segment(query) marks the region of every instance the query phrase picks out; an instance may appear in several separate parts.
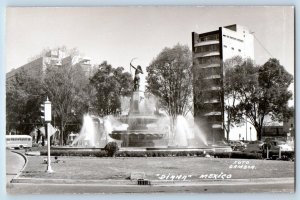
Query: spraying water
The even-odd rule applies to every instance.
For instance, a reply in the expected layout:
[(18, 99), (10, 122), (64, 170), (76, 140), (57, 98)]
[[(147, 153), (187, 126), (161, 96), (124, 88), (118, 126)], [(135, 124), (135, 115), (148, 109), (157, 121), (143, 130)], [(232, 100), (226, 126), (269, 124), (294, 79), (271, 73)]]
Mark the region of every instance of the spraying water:
[(79, 134), (74, 140), (72, 143), (72, 146), (88, 146), (95, 147), (96, 141), (95, 142), (96, 132), (96, 128), (93, 119), (90, 115), (84, 115), (83, 120), (83, 125)]
[(178, 115), (175, 121), (174, 130), (174, 145), (180, 147), (200, 147), (204, 145), (207, 146), (207, 142), (205, 137), (204, 135), (198, 127), (194, 125), (190, 125), (185, 117), (181, 115)]
[[(203, 133), (199, 127), (195, 124), (194, 125), (194, 131), (193, 129), (195, 137), (196, 138), (198, 138), (198, 141), (201, 142), (206, 146), (208, 146), (207, 140), (204, 133)], [(196, 140), (197, 142), (197, 139)]]

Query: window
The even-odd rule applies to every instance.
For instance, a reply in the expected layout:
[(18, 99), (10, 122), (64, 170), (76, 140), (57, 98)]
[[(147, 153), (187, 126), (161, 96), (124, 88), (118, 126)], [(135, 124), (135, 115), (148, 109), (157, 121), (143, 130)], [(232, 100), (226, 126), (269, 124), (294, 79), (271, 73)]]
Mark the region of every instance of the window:
[(212, 45), (211, 48), (212, 51), (217, 51), (219, 47), (219, 45)]
[(215, 35), (210, 35), (202, 37), (199, 38), (200, 42), (214, 40), (218, 40), (219, 39), (219, 35), (217, 34), (213, 34)]

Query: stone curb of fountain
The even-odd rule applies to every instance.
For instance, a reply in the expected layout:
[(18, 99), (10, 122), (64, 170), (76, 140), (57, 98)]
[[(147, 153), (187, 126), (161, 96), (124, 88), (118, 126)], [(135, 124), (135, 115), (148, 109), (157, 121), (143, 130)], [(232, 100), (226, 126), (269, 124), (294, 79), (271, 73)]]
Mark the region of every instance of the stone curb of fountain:
[[(280, 184), (284, 183), (288, 184), (290, 183), (294, 183), (294, 177), (287, 177), (285, 178), (265, 178), (243, 179), (239, 179), (217, 180), (207, 180), (209, 179), (198, 181), (177, 181), (155, 180), (150, 180), (152, 186), (184, 186), (211, 185), (234, 184), (232, 185), (241, 184), (273, 184), (280, 183)], [(58, 179), (36, 178), (25, 178), (20, 177), (12, 179), (12, 183), (21, 183), (44, 184), (72, 184), (96, 185), (119, 186), (133, 186), (137, 185), (137, 181), (123, 180), (95, 180), (73, 179)]]

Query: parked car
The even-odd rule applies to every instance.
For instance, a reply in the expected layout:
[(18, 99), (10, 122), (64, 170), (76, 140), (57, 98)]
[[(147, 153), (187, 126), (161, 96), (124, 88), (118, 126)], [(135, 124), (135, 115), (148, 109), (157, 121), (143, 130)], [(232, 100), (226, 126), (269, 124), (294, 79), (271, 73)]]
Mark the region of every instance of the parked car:
[(257, 140), (255, 141), (250, 141), (247, 145), (245, 149), (243, 151), (252, 153), (255, 152), (262, 152), (263, 147), (264, 143), (264, 142)]
[(279, 151), (279, 149), (282, 151), (293, 151), (293, 148), (284, 141), (278, 140), (269, 140), (271, 141), (267, 141), (264, 145), (264, 149), (267, 149), (267, 146), (270, 151)]
[(229, 141), (229, 143), (233, 151), (242, 151), (246, 148), (246, 144), (241, 141)]

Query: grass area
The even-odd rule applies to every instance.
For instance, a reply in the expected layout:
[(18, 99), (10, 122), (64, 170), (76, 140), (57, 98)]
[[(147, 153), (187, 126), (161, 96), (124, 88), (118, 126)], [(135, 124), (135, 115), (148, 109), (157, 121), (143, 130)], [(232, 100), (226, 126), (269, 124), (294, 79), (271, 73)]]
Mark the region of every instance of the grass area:
[[(47, 156), (29, 156), (27, 165), (20, 177), (67, 179), (80, 179), (103, 180), (113, 179), (124, 180), (133, 172), (144, 172), (149, 180), (158, 180), (157, 174), (186, 175), (192, 175), (191, 180), (199, 180), (199, 176), (205, 174), (220, 174), (221, 172), (232, 175), (231, 179), (250, 178), (269, 178), (294, 177), (294, 162), (287, 161), (267, 160), (239, 159), (206, 158), (200, 157), (161, 157), (157, 158), (151, 157), (117, 158), (77, 157), (67, 157), (63, 156), (58, 158), (60, 161), (56, 163), (52, 163), (52, 168), (56, 173), (49, 174), (45, 173), (47, 165), (43, 163)], [(251, 169), (246, 169), (230, 168), (237, 164), (238, 165), (243, 165), (242, 163), (238, 164), (238, 161), (250, 162), (246, 165), (255, 168)], [(55, 160), (52, 157), (52, 162)]]

